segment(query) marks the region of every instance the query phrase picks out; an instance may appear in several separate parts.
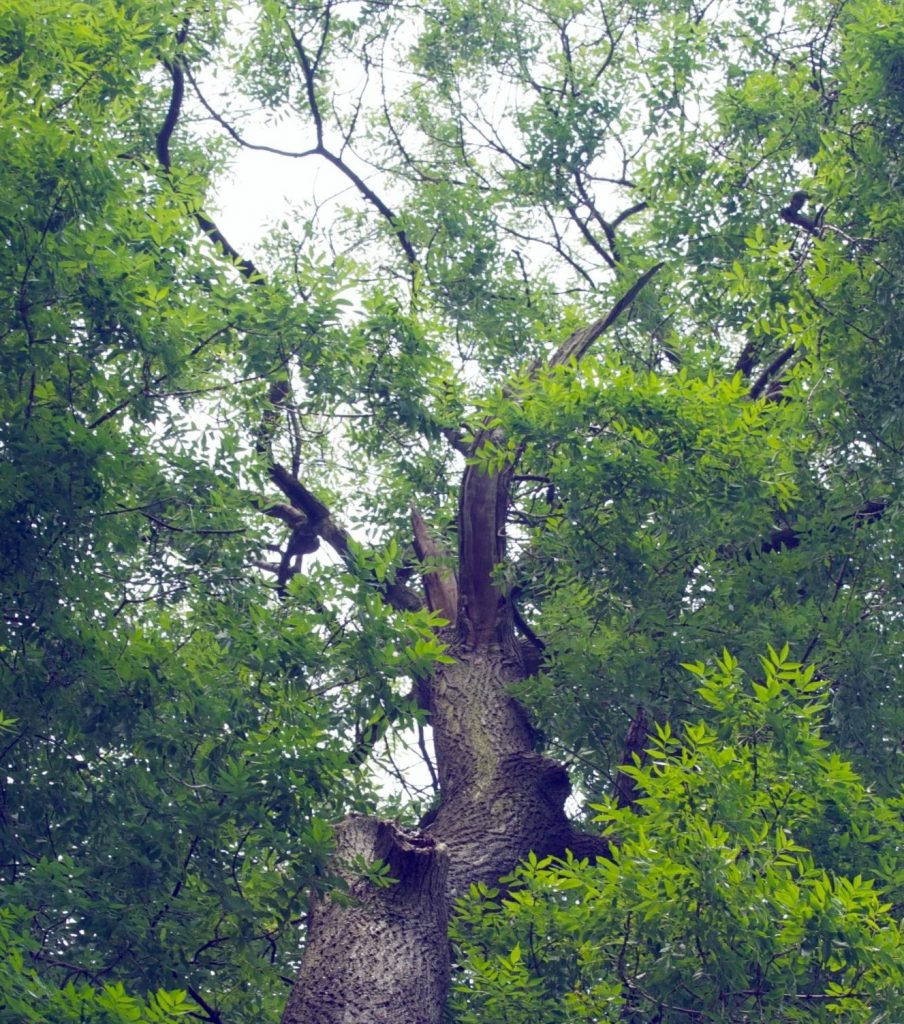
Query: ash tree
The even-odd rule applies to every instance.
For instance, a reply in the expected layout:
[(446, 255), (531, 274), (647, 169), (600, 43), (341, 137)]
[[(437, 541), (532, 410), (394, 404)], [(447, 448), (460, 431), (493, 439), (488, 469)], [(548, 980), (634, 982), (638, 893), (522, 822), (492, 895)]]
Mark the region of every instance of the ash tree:
[[(627, 0), (398, 3), (7, 0), (0, 8), (2, 366), (0, 440), (0, 878), (0, 1012), (7, 1021), (381, 1022), (498, 1021), (891, 1021), (901, 1018), (901, 543), (904, 22), (898, 6), (876, 0), (710, 3)], [(247, 168), (244, 187), (266, 193), (276, 159), (293, 167), (291, 204), (254, 247), (239, 244), (216, 200), (233, 158)]]

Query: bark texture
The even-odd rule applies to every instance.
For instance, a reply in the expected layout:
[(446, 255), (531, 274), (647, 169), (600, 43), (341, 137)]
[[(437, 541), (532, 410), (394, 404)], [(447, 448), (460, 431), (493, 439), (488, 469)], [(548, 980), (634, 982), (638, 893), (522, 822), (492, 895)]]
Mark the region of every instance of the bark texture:
[[(303, 966), (282, 1020), (287, 1024), (440, 1024), (448, 984), (449, 958), (446, 925), (452, 902), (477, 881), (493, 885), (531, 851), (561, 854), (568, 848), (601, 851), (600, 841), (572, 833), (563, 808), (571, 787), (563, 767), (533, 751), (533, 731), (522, 707), (510, 696), (510, 686), (525, 675), (525, 667), (512, 634), (510, 605), (496, 581), (495, 570), (504, 557), (504, 528), (508, 498), (508, 472), (484, 473), (470, 465), (463, 475), (460, 506), (458, 580), (429, 573), (426, 583), (431, 605), (445, 611), (454, 622), (443, 633), (454, 663), (442, 666), (419, 686), (433, 729), (441, 796), (437, 816), (423, 832), (406, 832), (389, 823), (356, 816), (338, 828), (337, 864), (349, 887), (350, 900), (322, 899), (312, 906)], [(378, 889), (350, 865), (355, 860), (387, 860), (398, 883)], [(424, 522), (415, 513), (413, 521), (418, 550), (435, 558), (439, 553), (428, 538)], [(451, 595), (457, 596), (458, 609), (449, 608)]]
[[(564, 767), (533, 750), (533, 732), (525, 712), (509, 692), (529, 672), (513, 634), (513, 609), (509, 594), (501, 587), (499, 570), (505, 559), (505, 529), (514, 461), (487, 473), (474, 461), (466, 467), (460, 488), (458, 576), (444, 569), (445, 555), (432, 540), (421, 516), (411, 512), (415, 547), (423, 564), (427, 604), (450, 620), (443, 637), (454, 660), (418, 683), (418, 696), (431, 717), (442, 800), (435, 817), (423, 831), (406, 832), (389, 823), (365, 818), (351, 818), (339, 827), (337, 857), (346, 864), (355, 857), (387, 860), (399, 884), (377, 889), (360, 873), (339, 864), (349, 884), (351, 901), (323, 900), (312, 909), (302, 967), (282, 1024), (441, 1024), (449, 975), (449, 953), (446, 927), (452, 901), (477, 882), (494, 885), (531, 851), (544, 855), (606, 856), (609, 848), (605, 839), (572, 831), (563, 808), (571, 788)], [(604, 317), (567, 339), (548, 362), (553, 366), (577, 360), (629, 305), (662, 266), (658, 264), (642, 275)], [(498, 430), (488, 429), (477, 436), (470, 449), (471, 458), (487, 443), (497, 446), (505, 439)], [(395, 607), (406, 607), (400, 595), (385, 594)]]
[(509, 685), (519, 676), (508, 655), (497, 648), (458, 651), (458, 660), (433, 678), (434, 731), (442, 799), (438, 813), (425, 832), (443, 844), (450, 856), (446, 895), (451, 900), (463, 894), (472, 882), (495, 883), (531, 850), (563, 852), (572, 834), (563, 810), (570, 788), (564, 768), (532, 751), (532, 732), (523, 709), (508, 694)]
[[(449, 977), (449, 951), (446, 936), (447, 906), (445, 888), (448, 855), (434, 839), (400, 829), (392, 823), (356, 816), (343, 822), (336, 830), (338, 872), (348, 883), (347, 901), (330, 897), (313, 901), (308, 922), (308, 936), (302, 972), (290, 998), (282, 1021), (327, 1024), (356, 1024), (366, 1022), (429, 1024), (440, 1019), (432, 1010), (443, 1006)], [(368, 863), (385, 860), (396, 883), (383, 888), (370, 883), (354, 866), (356, 858)]]

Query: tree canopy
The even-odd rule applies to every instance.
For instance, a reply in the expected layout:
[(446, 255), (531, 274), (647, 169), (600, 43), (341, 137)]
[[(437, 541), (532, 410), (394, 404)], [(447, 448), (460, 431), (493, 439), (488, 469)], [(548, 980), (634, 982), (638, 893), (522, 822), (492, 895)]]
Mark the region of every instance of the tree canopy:
[[(307, 947), (285, 1021), (378, 1020), (341, 1003), (354, 981), (317, 951), (381, 915), (429, 929), (427, 966), (407, 962), (391, 930), (374, 940), (395, 968), (358, 953), (363, 992), (390, 975), (422, 1001), (402, 1019), (473, 1021), (893, 1021), (902, 1015), (902, 455), (904, 451), (904, 14), (882, 0), (439, 0), (435, 2), (0, 0), (0, 355), (0, 1016), (11, 1021), (158, 1022), (184, 1015), (214, 1024), (279, 1020)], [(259, 154), (261, 191), (272, 159), (294, 162), (298, 192), (252, 252), (233, 247), (216, 199), (237, 153)]]

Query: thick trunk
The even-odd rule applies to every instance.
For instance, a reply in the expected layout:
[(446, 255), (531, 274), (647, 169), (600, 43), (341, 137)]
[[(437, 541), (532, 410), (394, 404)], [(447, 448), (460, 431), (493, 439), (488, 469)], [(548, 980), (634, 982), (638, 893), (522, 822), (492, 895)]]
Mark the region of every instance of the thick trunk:
[(532, 731), (524, 711), (508, 693), (510, 685), (520, 677), (520, 665), (498, 647), (458, 650), (456, 662), (435, 675), (431, 689), (431, 709), (442, 797), (440, 809), (425, 833), (439, 841), (449, 852), (447, 895), (452, 899), (464, 893), (470, 883), (480, 881), (493, 885), (532, 849), (547, 852), (551, 842), (561, 853), (571, 832), (562, 808), (569, 792), (568, 778), (562, 767), (532, 751)]
[[(519, 668), (496, 647), (454, 651), (459, 658), (434, 676), (430, 694), (443, 799), (436, 818), (423, 832), (406, 832), (391, 824), (361, 817), (346, 820), (337, 830), (337, 862), (350, 887), (350, 900), (321, 899), (312, 907), (303, 966), (283, 1018), (283, 1024), (435, 1024), (441, 1020), (450, 968), (446, 926), (451, 901), (476, 881), (494, 884), (531, 850), (559, 854), (575, 843), (562, 807), (570, 789), (564, 768), (530, 750), (531, 732), (523, 711), (508, 695), (507, 688), (518, 676)], [(358, 855), (365, 861), (386, 860), (398, 884), (379, 888), (345, 865)]]
[[(434, 1024), (439, 1021), (448, 983), (449, 951), (446, 936), (447, 903), (445, 890), (448, 855), (433, 839), (403, 831), (391, 823), (355, 816), (337, 826), (336, 870), (348, 883), (348, 892), (339, 899), (331, 897), (313, 901), (309, 917), (304, 963), (283, 1017), (284, 1024)], [(353, 863), (357, 859), (369, 864), (379, 859), (387, 864), (396, 883), (382, 888), (363, 878)]]
[[(529, 853), (600, 852), (600, 842), (571, 833), (563, 808), (570, 789), (565, 769), (532, 750), (532, 730), (525, 713), (508, 691), (526, 672), (512, 640), (510, 607), (496, 585), (495, 572), (503, 558), (508, 472), (485, 474), (469, 465), (462, 481), (459, 533), (459, 574), (457, 583), (436, 573), (426, 582), (430, 603), (455, 619), (444, 636), (455, 662), (440, 667), (422, 689), (433, 730), (442, 800), (434, 821), (422, 831), (406, 832), (393, 825), (364, 818), (350, 818), (338, 828), (337, 866), (350, 888), (351, 900), (321, 899), (312, 908), (303, 965), (282, 1024), (440, 1024), (448, 984), (449, 956), (446, 925), (452, 902), (474, 882), (495, 883)], [(348, 863), (355, 858), (386, 860), (398, 884), (377, 888)], [(422, 554), (431, 549), (423, 523), (415, 516), (415, 537)]]

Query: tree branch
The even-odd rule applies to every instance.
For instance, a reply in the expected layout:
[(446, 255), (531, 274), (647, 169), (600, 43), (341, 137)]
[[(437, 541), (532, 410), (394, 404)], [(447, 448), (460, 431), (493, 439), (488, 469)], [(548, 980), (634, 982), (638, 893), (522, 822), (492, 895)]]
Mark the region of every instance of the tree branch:
[[(400, 244), (409, 263), (413, 265), (417, 263), (417, 255), (403, 228), (399, 224), (397, 215), (364, 181), (343, 159), (330, 151), (325, 145), (323, 117), (316, 94), (316, 63), (312, 64), (301, 40), (289, 25), (289, 33), (302, 70), (309, 109), (314, 123), (317, 145), (312, 151), (330, 163), (353, 183), (363, 198), (373, 205), (390, 225)], [(328, 28), (324, 28), (324, 37)]]
[(301, 151), (293, 151), (250, 142), (211, 105), (202, 93), (187, 64), (183, 69), (184, 73), (191, 83), (194, 92), (201, 104), (215, 122), (220, 125), (233, 140), (243, 148), (248, 150), (267, 153), (292, 159), (300, 159), (317, 154), (317, 149), (309, 149)]
[[(292, 474), (277, 462), (269, 466), (269, 475), (275, 484), (306, 517), (305, 533), (320, 537), (335, 551), (350, 568), (356, 568), (349, 535), (344, 529), (334, 522), (328, 508)], [(396, 581), (379, 583), (379, 591), (390, 606), (399, 610), (416, 611), (423, 606), (419, 597), (403, 583)], [(281, 505), (270, 506), (279, 509)]]
[[(560, 345), (549, 361), (549, 367), (568, 364), (572, 359), (579, 361), (590, 347), (630, 306), (643, 289), (664, 266), (665, 262), (661, 261), (642, 274), (620, 299), (615, 304), (606, 315), (587, 327), (575, 332)], [(539, 364), (535, 364), (533, 370), (539, 369)]]
[(750, 389), (748, 397), (752, 400), (759, 398), (764, 389), (770, 381), (796, 352), (796, 345), (792, 343), (777, 356), (762, 372)]
[[(451, 626), (455, 626), (458, 609), (458, 584), (454, 572), (437, 568), (424, 573), (423, 579), (429, 608), (438, 612), (446, 618)], [(423, 564), (438, 566), (448, 555), (432, 537), (429, 533), (426, 522), (412, 505), (411, 516), (414, 538), (414, 548), (419, 561)]]
[(201, 1008), (207, 1016), (206, 1019), (212, 1024), (224, 1024), (223, 1019), (219, 1012), (206, 1001), (196, 989), (189, 985), (187, 989), (189, 995)]
[[(505, 539), (511, 477), (521, 453), (520, 449), (500, 470), (488, 470), (473, 458), (486, 445), (498, 445), (503, 438), (499, 428), (487, 428), (478, 433), (471, 447), (469, 464), (465, 469), (460, 490), (459, 513), (459, 579), (460, 613), (458, 621), (470, 643), (476, 645), (486, 644), (495, 639), (509, 646), (512, 640), (513, 611), (510, 596), (501, 589), (495, 573), (505, 558)], [(583, 356), (594, 341), (614, 323), (664, 264), (660, 262), (641, 275), (604, 317), (570, 336), (550, 358), (548, 366), (564, 365)], [(538, 359), (530, 368), (531, 377), (538, 372), (542, 364)]]
[[(165, 61), (164, 64), (171, 76), (173, 84), (169, 106), (163, 123), (157, 135), (155, 144), (156, 154), (159, 162), (167, 174), (171, 173), (171, 164), (170, 141), (180, 117), (185, 88), (185, 72), (182, 58), (178, 55), (171, 61)], [(245, 279), (254, 284), (263, 284), (263, 280), (252, 262), (240, 255), (222, 233), (214, 221), (201, 210), (196, 210), (193, 215), (200, 228), (208, 238), (226, 257), (230, 259)], [(188, 34), (188, 21), (177, 35), (177, 43), (181, 46)]]

